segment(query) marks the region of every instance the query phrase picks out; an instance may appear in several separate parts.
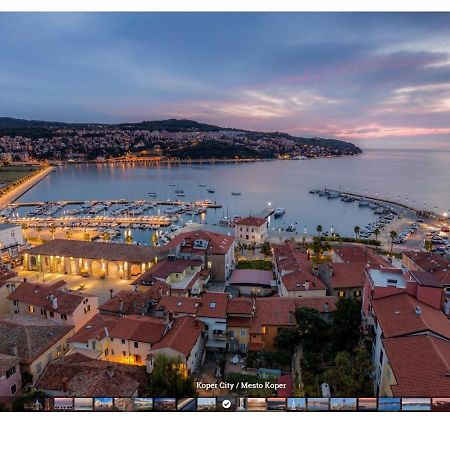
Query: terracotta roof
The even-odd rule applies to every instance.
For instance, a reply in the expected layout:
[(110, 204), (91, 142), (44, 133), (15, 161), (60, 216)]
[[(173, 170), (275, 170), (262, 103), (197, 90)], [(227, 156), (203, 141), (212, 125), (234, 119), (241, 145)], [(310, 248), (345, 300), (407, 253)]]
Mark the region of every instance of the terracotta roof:
[(419, 284), (434, 287), (441, 287), (445, 286), (450, 285), (450, 270), (444, 269), (445, 270), (431, 271), (433, 272), (414, 271), (410, 271), (411, 276), (416, 280)]
[(199, 317), (222, 318), (226, 317), (227, 306), (229, 298), (229, 294), (225, 293), (218, 293), (206, 292), (200, 297), (186, 297), (166, 296), (162, 297), (158, 305), (158, 308), (177, 314), (177, 313), (195, 315)]
[(110, 396), (117, 397), (131, 397), (140, 387), (145, 388), (148, 377), (143, 366), (130, 365), (92, 359), (77, 352), (48, 364), (35, 385), (37, 389), (63, 392), (68, 395), (80, 397)]
[(240, 225), (249, 226), (259, 227), (267, 222), (267, 219), (262, 217), (248, 216), (250, 217), (243, 217), (239, 219), (238, 219), (234, 222), (236, 225)]
[[(448, 319), (441, 310), (436, 309), (422, 303), (412, 296), (404, 292), (399, 294), (372, 300), (372, 304), (377, 318), (385, 338), (401, 336), (421, 332), (430, 331), (450, 339), (450, 323)], [(416, 308), (420, 308), (420, 314), (416, 314)]]
[(159, 342), (152, 346), (152, 350), (167, 348), (173, 349), (186, 356), (190, 355), (192, 350), (204, 328), (204, 324), (201, 322), (189, 316), (185, 316), (174, 320), (173, 326)]
[(73, 327), (62, 325), (58, 322), (27, 316), (7, 315), (0, 315), (0, 353), (10, 354), (12, 347), (17, 346), (17, 354), (23, 364), (30, 364), (57, 342), (70, 333)]
[(189, 267), (193, 266), (196, 267), (200, 267), (203, 261), (197, 260), (178, 259), (172, 260), (166, 259), (157, 263), (137, 278), (133, 284), (140, 284), (144, 281), (150, 280), (154, 278), (157, 278), (165, 280), (168, 276), (174, 273), (181, 273)]
[[(299, 291), (322, 290), (326, 290), (326, 286), (318, 277), (313, 274), (300, 269), (299, 269), (282, 276), (282, 282), (285, 287), (287, 291)], [(304, 285), (308, 282), (310, 283), (308, 288)]]
[(113, 338), (123, 339), (147, 343), (154, 343), (160, 340), (164, 333), (166, 328), (165, 319), (146, 316), (134, 315), (123, 316), (121, 317), (104, 314), (97, 314), (82, 328), (70, 339), (70, 342), (86, 342), (91, 339), (101, 340), (108, 335)]
[(4, 375), (6, 371), (13, 367), (14, 367), (20, 362), (20, 358), (18, 357), (6, 354), (0, 353), (0, 377)]
[(293, 300), (296, 308), (305, 307), (311, 308), (316, 310), (322, 313), (335, 311), (336, 309), (337, 298), (333, 296), (325, 296), (323, 297), (304, 297), (294, 298)]
[(394, 396), (405, 397), (435, 397), (448, 396), (450, 392), (450, 342), (439, 338), (423, 335), (385, 339), (383, 343), (397, 383), (391, 387)]
[(229, 280), (229, 284), (246, 285), (253, 285), (266, 286), (270, 287), (273, 280), (273, 272), (268, 270), (248, 269), (234, 269), (231, 276)]
[(267, 325), (274, 326), (295, 326), (296, 322), (294, 314), (296, 307), (293, 299), (277, 297), (270, 297), (266, 298), (257, 298), (255, 302), (256, 310), (254, 319), (252, 325), (252, 330), (258, 333), (261, 332), (261, 326)]
[(8, 283), (8, 281), (12, 279), (17, 277), (17, 273), (13, 271), (5, 270), (4, 270), (0, 272), (0, 287), (1, 287)]
[[(70, 291), (61, 287), (65, 285), (65, 282), (59, 282), (52, 285), (48, 285), (24, 282), (17, 287), (12, 293), (8, 295), (8, 299), (28, 304), (37, 306), (50, 311), (55, 311), (59, 313), (68, 315), (72, 314), (81, 303), (87, 298), (93, 298), (92, 296)], [(53, 305), (50, 295), (57, 299), (56, 300), (57, 307), (53, 309)]]
[(154, 301), (158, 302), (162, 295), (167, 295), (170, 291), (170, 286), (163, 282), (156, 280), (155, 282), (149, 290), (136, 292), (134, 291), (121, 291), (105, 302), (99, 309), (100, 311), (105, 312), (121, 314), (141, 314), (145, 310), (146, 310), (150, 302)]
[(333, 274), (330, 278), (330, 284), (333, 289), (342, 288), (362, 288), (364, 284), (364, 275), (367, 265), (365, 262), (350, 262), (346, 263), (333, 263), (328, 265), (332, 270)]
[(247, 328), (251, 328), (252, 318), (246, 317), (229, 317), (227, 320), (227, 327)]
[(403, 252), (403, 256), (409, 259), (413, 262), (418, 266), (420, 270), (427, 272), (432, 271), (436, 271), (446, 269), (450, 269), (450, 261), (434, 253), (421, 251), (417, 252), (411, 251)]
[(64, 256), (69, 257), (99, 260), (103, 259), (109, 261), (125, 261), (135, 263), (147, 263), (153, 260), (157, 256), (159, 249), (155, 247), (150, 247), (141, 245), (101, 242), (95, 242), (74, 240), (54, 239), (35, 247), (27, 252), (31, 255)]
[(253, 299), (237, 297), (239, 298), (230, 299), (228, 303), (227, 310), (228, 315), (253, 315), (253, 306), (254, 302)]
[[(209, 242), (208, 249), (212, 254), (226, 254), (235, 241), (235, 237), (204, 230), (196, 230), (194, 231), (181, 233), (175, 236), (170, 243), (160, 249), (163, 251), (169, 251), (185, 242), (186, 243), (185, 247), (190, 246), (195, 240), (199, 239)], [(196, 249), (191, 247), (192, 251)], [(189, 249), (185, 248), (185, 252)]]
[(369, 247), (363, 245), (351, 244), (344, 244), (333, 247), (335, 254), (344, 262), (358, 262), (371, 263), (378, 266), (389, 266), (389, 262)]

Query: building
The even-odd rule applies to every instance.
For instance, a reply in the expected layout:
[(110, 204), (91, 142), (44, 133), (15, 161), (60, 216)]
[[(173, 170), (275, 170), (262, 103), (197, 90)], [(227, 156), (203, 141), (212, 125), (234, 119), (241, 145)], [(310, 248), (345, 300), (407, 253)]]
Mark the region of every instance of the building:
[(76, 331), (94, 316), (98, 311), (98, 297), (68, 290), (63, 287), (67, 284), (63, 280), (52, 285), (24, 282), (14, 288), (8, 296), (10, 303), (10, 313), (17, 315), (28, 315), (45, 320), (49, 320), (70, 326)]
[(227, 339), (226, 333), (227, 329), (227, 307), (230, 296), (226, 293), (219, 293), (207, 292), (198, 298), (188, 298), (182, 299), (173, 296), (163, 297), (159, 303), (158, 308), (173, 315), (176, 318), (188, 315), (195, 318), (203, 322), (206, 336), (207, 336), (206, 347), (210, 349), (226, 349)]
[(20, 358), (16, 356), (0, 353), (0, 397), (7, 397), (15, 395), (21, 388), (22, 383), (21, 380), (21, 373), (19, 364)]
[(122, 290), (113, 296), (99, 307), (99, 312), (103, 314), (111, 314), (119, 316), (133, 314), (150, 315), (162, 296), (169, 295), (170, 293), (170, 286), (165, 283), (156, 280), (152, 286), (148, 286), (148, 289), (141, 291), (128, 291)]
[(0, 318), (0, 353), (16, 356), (20, 358), (20, 366), (22, 374), (27, 372), (35, 381), (42, 371), (51, 361), (64, 355), (67, 349), (67, 342), (69, 338), (73, 333), (73, 327), (48, 320), (27, 316), (7, 315), (2, 315)]
[(417, 252), (413, 251), (407, 251), (402, 254), (402, 263), (403, 267), (409, 271), (413, 271), (432, 272), (437, 271), (450, 270), (450, 261), (440, 256), (435, 253), (422, 251)]
[(235, 269), (232, 274), (229, 280), (229, 285), (239, 290), (239, 295), (246, 296), (255, 296), (262, 297), (272, 295), (276, 289), (277, 285), (274, 279), (272, 271), (252, 269)]
[(250, 340), (250, 331), (255, 313), (256, 309), (256, 302), (255, 298), (237, 298), (229, 300), (227, 308), (227, 329), (229, 348), (231, 352), (247, 352)]
[(137, 278), (132, 284), (136, 285), (145, 286), (151, 285), (156, 280), (164, 283), (170, 287), (170, 295), (187, 296), (194, 295), (198, 295), (203, 291), (205, 286), (208, 282), (210, 277), (210, 273), (209, 269), (204, 269), (202, 260), (190, 259), (166, 259), (157, 263)]
[(19, 256), (20, 252), (26, 243), (24, 238), (22, 229), (20, 225), (2, 223), (0, 226), (0, 246), (1, 264), (7, 264), (11, 262)]
[(226, 235), (204, 230), (195, 230), (195, 231), (180, 233), (169, 243), (165, 247), (160, 248), (161, 256), (176, 259), (199, 260), (203, 262), (204, 267), (210, 270), (211, 281), (223, 282), (227, 280), (233, 270), (235, 263), (235, 251), (234, 253), (235, 239), (233, 236)]
[(159, 354), (163, 354), (169, 357), (177, 358), (184, 367), (187, 374), (195, 373), (202, 365), (204, 356), (203, 345), (203, 332), (205, 326), (202, 321), (193, 318), (189, 316), (184, 316), (175, 320), (171, 329), (159, 342), (153, 345), (147, 360), (147, 372), (151, 374), (155, 365), (155, 359)]
[(334, 246), (331, 253), (332, 261), (334, 263), (342, 263), (361, 262), (375, 266), (379, 266), (383, 267), (389, 265), (388, 261), (383, 256), (378, 254), (371, 248), (364, 245), (352, 244), (339, 244), (341, 245)]
[(22, 283), (22, 279), (17, 276), (17, 273), (7, 269), (0, 272), (0, 314), (8, 314), (10, 310), (8, 295), (12, 292), (16, 285)]
[(24, 269), (34, 271), (67, 274), (105, 278), (130, 279), (140, 275), (157, 262), (158, 254), (158, 248), (152, 247), (114, 243), (57, 239), (53, 239), (24, 253)]
[(79, 353), (74, 353), (57, 360), (48, 365), (35, 384), (35, 388), (53, 397), (61, 396), (66, 397), (74, 396), (79, 397), (130, 397), (137, 396), (140, 392), (144, 392), (148, 383), (148, 377), (144, 367), (92, 359)]
[(267, 239), (268, 235), (268, 220), (263, 217), (248, 216), (250, 217), (246, 217), (240, 218), (234, 221), (234, 226), (236, 239), (241, 243), (248, 244), (261, 244)]

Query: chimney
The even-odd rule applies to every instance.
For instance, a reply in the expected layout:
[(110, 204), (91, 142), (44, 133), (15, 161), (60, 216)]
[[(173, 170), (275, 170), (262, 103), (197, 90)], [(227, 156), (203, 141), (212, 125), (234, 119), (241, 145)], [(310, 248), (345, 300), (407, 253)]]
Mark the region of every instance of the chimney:
[(421, 315), (422, 311), (421, 307), (417, 306), (416, 305), (415, 310), (416, 315)]
[(15, 345), (11, 347), (11, 354), (14, 356), (18, 356), (18, 349), (17, 345)]
[(110, 366), (107, 366), (106, 370), (107, 372), (107, 374), (111, 379), (114, 375), (114, 369), (112, 365), (108, 365)]
[(310, 286), (310, 284), (309, 280), (307, 280), (303, 283), (305, 284), (303, 285), (305, 290), (309, 290)]
[(51, 293), (51, 297), (52, 307), (55, 311), (58, 307), (57, 297), (52, 294)]
[(332, 265), (329, 266), (330, 272), (330, 277), (333, 277), (334, 272), (333, 267)]
[(108, 338), (109, 336), (109, 332), (107, 327), (105, 326), (104, 328), (105, 334)]
[(325, 302), (324, 306), (324, 310), (327, 314), (329, 311), (329, 303), (327, 302)]

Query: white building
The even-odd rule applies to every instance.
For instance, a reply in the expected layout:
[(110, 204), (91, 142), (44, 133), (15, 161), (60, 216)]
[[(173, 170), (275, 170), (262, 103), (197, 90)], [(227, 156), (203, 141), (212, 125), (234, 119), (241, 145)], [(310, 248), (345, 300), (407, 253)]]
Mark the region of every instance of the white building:
[(235, 221), (235, 235), (238, 241), (242, 243), (249, 244), (261, 244), (267, 239), (268, 235), (268, 223), (267, 219), (263, 217), (258, 217), (250, 216), (241, 218)]
[(0, 224), (0, 246), (1, 258), (2, 262), (8, 262), (12, 259), (16, 258), (19, 254), (21, 247), (25, 245), (25, 241), (23, 235), (22, 229), (20, 225), (8, 224)]

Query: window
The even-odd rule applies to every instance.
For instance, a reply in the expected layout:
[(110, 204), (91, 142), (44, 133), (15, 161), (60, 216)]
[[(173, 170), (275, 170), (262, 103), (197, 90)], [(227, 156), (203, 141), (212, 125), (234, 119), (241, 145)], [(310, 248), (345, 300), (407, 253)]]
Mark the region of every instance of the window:
[(83, 305), (84, 304), (88, 303), (89, 299), (84, 299), (83, 301)]
[(122, 351), (122, 356), (125, 357), (126, 357), (126, 352), (124, 351)]
[(121, 342), (123, 344), (125, 344), (125, 339), (122, 339)]
[(141, 363), (141, 356), (136, 354), (134, 354), (134, 362), (137, 363)]
[(235, 334), (233, 330), (230, 330), (229, 332), (229, 336), (232, 338), (236, 337), (235, 336)]
[(111, 355), (114, 355), (114, 349), (111, 349)]
[(339, 291), (338, 295), (340, 298), (344, 298), (345, 296), (345, 292), (343, 291)]
[(40, 314), (46, 316), (46, 311), (45, 310), (41, 308), (40, 310)]
[(112, 337), (110, 337), (110, 341), (113, 342), (114, 340), (114, 338)]
[(14, 306), (17, 306), (18, 305), (18, 301), (16, 300), (13, 301)]
[(246, 344), (242, 343), (240, 345), (241, 350), (246, 350), (247, 347)]
[(15, 393), (17, 390), (16, 384), (14, 384), (10, 387), (11, 395), (15, 394)]
[(16, 366), (15, 366), (13, 367), (12, 367), (6, 371), (6, 377), (7, 379), (11, 377), (12, 375), (16, 373)]
[(355, 290), (354, 293), (355, 297), (360, 297), (361, 295), (361, 291), (359, 290)]
[(90, 310), (90, 305), (86, 305), (88, 306), (84, 307), (84, 314), (87, 314)]
[(134, 344), (134, 348), (138, 348), (139, 346), (138, 342), (135, 341)]
[(54, 312), (52, 311), (50, 311), (49, 316), (52, 318), (54, 318)]
[(67, 320), (67, 315), (63, 314), (61, 314), (61, 319), (63, 320)]
[(107, 347), (104, 352), (106, 358), (109, 354), (109, 350)]
[(240, 336), (243, 337), (247, 336), (247, 331), (245, 330), (240, 330)]
[(28, 306), (28, 310), (30, 313), (34, 313), (34, 306), (30, 305)]

